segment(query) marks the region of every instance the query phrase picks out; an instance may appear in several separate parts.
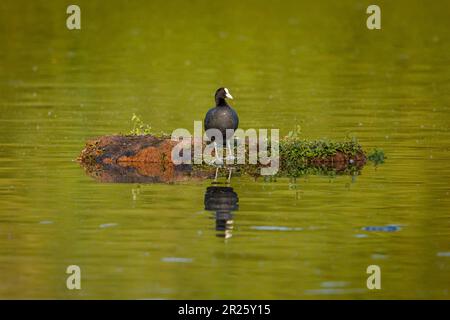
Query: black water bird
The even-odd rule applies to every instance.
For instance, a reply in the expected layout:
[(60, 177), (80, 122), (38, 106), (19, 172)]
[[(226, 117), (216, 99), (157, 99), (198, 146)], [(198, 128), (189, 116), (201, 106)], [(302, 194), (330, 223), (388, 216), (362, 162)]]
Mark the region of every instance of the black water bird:
[(204, 198), (204, 202), (205, 210), (211, 211), (215, 212), (214, 217), (216, 221), (216, 231), (218, 231), (217, 236), (220, 237), (229, 238), (232, 236), (233, 226), (233, 211), (239, 210), (239, 199), (237, 194), (231, 187), (227, 187), (209, 186), (206, 191)]
[[(216, 106), (207, 112), (204, 121), (205, 130), (212, 129), (218, 129), (222, 134), (222, 144), (227, 146), (229, 156), (226, 158), (234, 160), (233, 153), (231, 149), (230, 141), (234, 134), (234, 131), (238, 128), (239, 120), (237, 113), (227, 102), (226, 99), (233, 99), (233, 98), (228, 89), (223, 87), (218, 89), (215, 94), (215, 98)], [(208, 137), (214, 144), (216, 158), (214, 162), (221, 165), (222, 161), (218, 156), (217, 148), (218, 146), (213, 136), (207, 133)], [(229, 133), (227, 136), (227, 129)]]

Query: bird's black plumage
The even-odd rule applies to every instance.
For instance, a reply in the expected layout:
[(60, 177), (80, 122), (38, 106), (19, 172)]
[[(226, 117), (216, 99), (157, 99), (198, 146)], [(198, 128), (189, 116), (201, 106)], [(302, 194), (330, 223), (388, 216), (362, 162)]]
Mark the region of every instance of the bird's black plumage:
[[(223, 140), (223, 144), (226, 145), (226, 130), (231, 129), (233, 130), (232, 134), (238, 128), (239, 120), (238, 116), (235, 110), (226, 102), (226, 98), (233, 98), (229, 93), (228, 89), (224, 88), (220, 88), (216, 91), (215, 96), (216, 106), (212, 108), (207, 112), (204, 120), (204, 124), (205, 130), (212, 129), (218, 129), (222, 134)], [(215, 138), (208, 136), (213, 140)], [(232, 137), (231, 133), (228, 138)]]

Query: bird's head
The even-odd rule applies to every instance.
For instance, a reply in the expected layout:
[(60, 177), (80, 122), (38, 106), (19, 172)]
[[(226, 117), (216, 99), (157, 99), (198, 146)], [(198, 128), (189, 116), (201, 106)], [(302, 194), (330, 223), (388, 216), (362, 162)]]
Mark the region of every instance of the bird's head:
[(226, 105), (225, 99), (233, 99), (233, 98), (228, 89), (224, 87), (217, 89), (216, 93), (215, 94), (216, 105), (220, 105), (224, 104)]

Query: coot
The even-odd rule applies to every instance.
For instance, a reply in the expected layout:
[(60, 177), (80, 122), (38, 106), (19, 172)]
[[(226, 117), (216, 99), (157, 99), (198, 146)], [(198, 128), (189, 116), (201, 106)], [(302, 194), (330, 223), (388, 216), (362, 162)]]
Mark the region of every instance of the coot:
[[(233, 136), (234, 132), (238, 127), (239, 120), (238, 116), (236, 112), (232, 107), (228, 105), (226, 99), (233, 99), (233, 98), (228, 89), (223, 87), (218, 89), (215, 94), (215, 98), (216, 106), (212, 108), (207, 112), (204, 120), (204, 124), (205, 130), (212, 129), (218, 129), (222, 133), (223, 145), (227, 145), (228, 149), (229, 157), (233, 159), (232, 152), (230, 144), (230, 140)], [(217, 145), (216, 141), (214, 141), (214, 137), (211, 137), (207, 132), (208, 137), (214, 142), (215, 149), (216, 159), (215, 163), (221, 163), (222, 159), (218, 159)], [(231, 133), (227, 138), (226, 133), (226, 129), (232, 129)]]

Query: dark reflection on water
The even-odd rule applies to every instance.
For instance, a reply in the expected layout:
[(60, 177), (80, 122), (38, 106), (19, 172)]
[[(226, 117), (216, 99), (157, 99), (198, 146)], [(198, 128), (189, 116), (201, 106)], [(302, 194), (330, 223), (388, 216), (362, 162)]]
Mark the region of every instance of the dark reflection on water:
[(204, 200), (205, 211), (206, 210), (214, 212), (213, 216), (216, 222), (216, 236), (218, 237), (231, 238), (233, 229), (233, 211), (239, 210), (239, 204), (238, 206), (239, 199), (237, 194), (232, 187), (215, 186), (211, 186), (206, 189)]
[[(208, 179), (215, 179), (215, 166), (199, 170), (194, 170), (192, 166), (187, 164), (175, 165), (170, 168), (163, 168), (160, 163), (140, 162), (104, 163), (80, 163), (87, 175), (102, 183), (141, 183), (145, 184), (160, 183), (171, 183), (200, 181)], [(295, 168), (295, 174), (290, 175), (288, 171), (276, 176), (252, 176), (255, 178), (259, 178), (265, 182), (274, 181), (278, 178), (283, 177), (288, 177), (294, 180), (304, 177), (313, 175), (333, 177), (341, 175), (347, 175), (351, 176), (352, 182), (356, 181), (357, 176), (361, 175), (365, 162), (359, 162), (355, 164), (343, 163), (329, 163), (320, 165), (314, 164), (307, 164), (301, 167)], [(224, 176), (230, 178), (243, 175), (238, 167), (235, 171), (227, 168), (224, 172), (216, 172), (220, 176)]]

